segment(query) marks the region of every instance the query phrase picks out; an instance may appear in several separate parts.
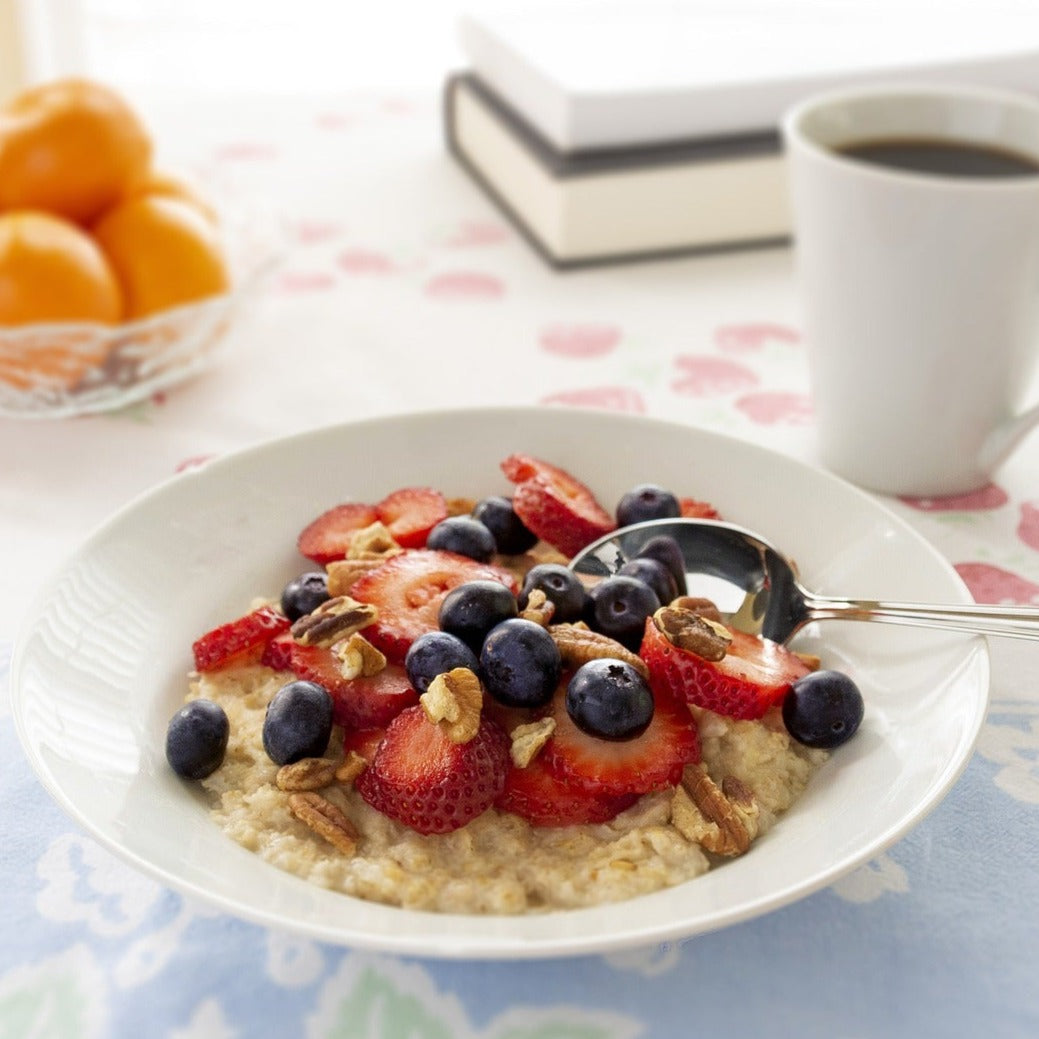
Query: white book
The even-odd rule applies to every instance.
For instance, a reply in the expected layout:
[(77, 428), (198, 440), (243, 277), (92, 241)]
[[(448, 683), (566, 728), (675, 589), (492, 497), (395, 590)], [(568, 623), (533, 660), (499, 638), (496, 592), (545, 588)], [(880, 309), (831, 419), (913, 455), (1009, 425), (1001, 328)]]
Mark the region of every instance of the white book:
[(1039, 0), (690, 0), (569, 3), (559, 0), (547, 7), (466, 15), (458, 23), (459, 42), (471, 71), (559, 152), (570, 152), (744, 133), (775, 128), (787, 107), (817, 90), (880, 80), (977, 82), (988, 86), (1039, 93)]

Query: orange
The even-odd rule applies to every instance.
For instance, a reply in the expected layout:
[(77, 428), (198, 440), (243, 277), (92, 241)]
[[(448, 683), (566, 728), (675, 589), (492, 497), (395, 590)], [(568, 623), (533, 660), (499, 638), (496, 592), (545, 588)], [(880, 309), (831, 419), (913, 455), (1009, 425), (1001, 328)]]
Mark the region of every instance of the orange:
[(0, 215), (0, 325), (20, 325), (41, 322), (84, 322), (117, 323), (122, 315), (121, 292), (115, 275), (102, 252), (88, 234), (73, 224), (48, 214), (31, 211), (16, 211)]
[(218, 223), (218, 216), (215, 209), (198, 186), (187, 176), (165, 170), (152, 169), (147, 172), (143, 179), (137, 182), (128, 193), (128, 197), (139, 197), (143, 195), (156, 195), (175, 199), (189, 204), (196, 208), (214, 224)]
[(134, 182), (145, 176), (152, 156), (152, 141), (142, 121), (117, 92), (99, 83), (81, 79), (61, 79), (25, 90), (0, 107), (0, 209), (32, 208), (45, 210), (82, 223), (89, 222), (119, 199)]
[(92, 229), (92, 233), (114, 270), (123, 290), (126, 316), (131, 319), (143, 317), (171, 307), (197, 301), (226, 291), (230, 284), (230, 276), (216, 229), (201, 213), (186, 202), (154, 195), (127, 199), (107, 212)]

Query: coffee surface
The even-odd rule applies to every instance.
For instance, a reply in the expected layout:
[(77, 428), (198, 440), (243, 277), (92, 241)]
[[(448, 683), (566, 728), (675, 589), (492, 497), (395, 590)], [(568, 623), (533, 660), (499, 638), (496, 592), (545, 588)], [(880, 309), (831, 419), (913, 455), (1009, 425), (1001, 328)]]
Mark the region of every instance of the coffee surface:
[(869, 164), (908, 171), (954, 177), (1001, 178), (1039, 175), (1039, 161), (1012, 151), (962, 144), (940, 140), (912, 139), (878, 139), (860, 142), (838, 149), (838, 154)]

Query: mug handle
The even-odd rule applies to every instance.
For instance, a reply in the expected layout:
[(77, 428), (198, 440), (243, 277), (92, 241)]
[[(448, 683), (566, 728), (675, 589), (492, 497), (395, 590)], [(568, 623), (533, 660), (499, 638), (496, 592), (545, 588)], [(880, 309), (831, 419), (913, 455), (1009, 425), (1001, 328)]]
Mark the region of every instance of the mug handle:
[(1008, 420), (991, 432), (985, 441), (979, 454), (978, 463), (983, 472), (991, 473), (1009, 456), (1018, 444), (1034, 427), (1039, 426), (1039, 403), (1019, 415)]

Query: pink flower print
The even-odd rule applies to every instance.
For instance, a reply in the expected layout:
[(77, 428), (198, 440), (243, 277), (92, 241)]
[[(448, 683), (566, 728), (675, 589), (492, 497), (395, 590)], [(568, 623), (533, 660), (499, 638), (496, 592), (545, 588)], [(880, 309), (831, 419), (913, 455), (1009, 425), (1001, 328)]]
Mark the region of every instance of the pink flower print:
[(714, 333), (714, 341), (717, 347), (723, 351), (735, 353), (746, 353), (760, 350), (766, 342), (772, 340), (789, 343), (798, 343), (801, 339), (800, 334), (794, 329), (774, 323), (749, 323), (745, 324), (720, 326)]
[(644, 415), (647, 409), (643, 397), (635, 390), (622, 386), (601, 386), (556, 392), (541, 399), (542, 404), (559, 404), (579, 407), (600, 408), (610, 410)]
[(490, 221), (471, 220), (465, 221), (447, 237), (445, 245), (452, 248), (480, 247), (499, 244), (509, 239), (509, 232), (502, 225)]
[(326, 272), (314, 271), (302, 271), (298, 272), (287, 272), (281, 275), (278, 281), (278, 290), (287, 294), (297, 294), (315, 291), (324, 291), (331, 288), (335, 283), (334, 277)]
[(672, 382), (672, 389), (677, 393), (689, 396), (702, 397), (748, 389), (758, 384), (758, 379), (754, 372), (734, 361), (701, 355), (680, 355), (674, 360), (680, 376)]
[(348, 128), (356, 124), (357, 120), (355, 116), (344, 113), (334, 112), (326, 112), (318, 115), (316, 121), (317, 125), (320, 129), (336, 131)]
[(347, 273), (353, 275), (384, 275), (399, 272), (399, 266), (390, 258), (382, 253), (370, 250), (360, 249), (348, 249), (339, 254), (336, 261), (338, 266)]
[(607, 324), (577, 323), (579, 324), (554, 324), (543, 329), (539, 337), (540, 346), (544, 351), (559, 356), (577, 359), (591, 359), (605, 356), (615, 349), (621, 338), (621, 331), (618, 327)]
[(231, 142), (218, 148), (216, 152), (216, 159), (222, 161), (250, 161), (267, 160), (277, 158), (279, 154), (278, 149), (272, 144), (254, 141), (246, 141), (244, 142)]
[(498, 278), (488, 273), (464, 272), (448, 272), (434, 276), (426, 283), (424, 291), (430, 297), (444, 300), (457, 299), (498, 299), (506, 293), (504, 283)]
[(736, 401), (736, 407), (754, 422), (760, 425), (806, 425), (812, 420), (813, 410), (810, 398), (801, 393), (776, 391), (748, 394)]
[(1020, 519), (1017, 529), (1017, 533), (1022, 542), (1031, 548), (1039, 550), (1039, 501), (1022, 503), (1020, 511)]
[(202, 454), (200, 455), (190, 456), (180, 461), (175, 467), (175, 473), (183, 473), (201, 468), (216, 456), (212, 454)]
[(1003, 604), (1039, 605), (1039, 585), (1003, 568), (987, 563), (974, 562), (957, 564), (955, 568), (968, 587), (975, 600), (980, 603)]
[(997, 485), (990, 483), (984, 487), (964, 494), (941, 497), (904, 497), (900, 499), (908, 506), (924, 512), (969, 511), (994, 510), (1004, 505), (1008, 500), (1007, 494)]
[(337, 237), (341, 232), (341, 227), (334, 222), (322, 221), (310, 221), (302, 220), (293, 229), (293, 236), (300, 244), (307, 245), (320, 243)]

